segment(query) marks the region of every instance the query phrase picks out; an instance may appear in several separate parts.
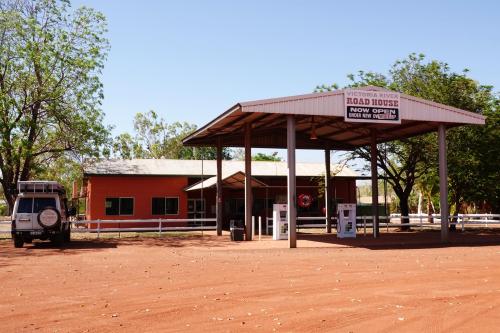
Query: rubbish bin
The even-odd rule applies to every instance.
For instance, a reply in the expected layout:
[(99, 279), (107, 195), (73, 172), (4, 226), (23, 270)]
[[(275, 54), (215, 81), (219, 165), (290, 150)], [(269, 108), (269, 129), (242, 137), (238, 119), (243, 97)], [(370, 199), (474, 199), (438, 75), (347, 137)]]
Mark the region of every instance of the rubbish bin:
[(243, 221), (239, 220), (231, 220), (230, 223), (230, 230), (231, 240), (234, 241), (243, 241), (244, 239), (244, 230)]

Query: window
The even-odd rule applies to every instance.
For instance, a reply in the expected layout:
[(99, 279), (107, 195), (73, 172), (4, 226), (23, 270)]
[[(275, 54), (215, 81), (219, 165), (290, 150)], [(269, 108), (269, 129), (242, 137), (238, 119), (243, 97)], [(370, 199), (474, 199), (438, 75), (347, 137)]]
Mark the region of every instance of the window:
[(33, 213), (37, 214), (43, 209), (47, 207), (52, 207), (56, 208), (56, 198), (21, 198), (19, 201), (17, 213)]
[(17, 212), (20, 213), (32, 213), (33, 203), (33, 198), (20, 198), (18, 203), (18, 207)]
[(105, 207), (106, 215), (133, 215), (134, 202), (134, 198), (106, 198)]
[(152, 200), (152, 215), (179, 215), (179, 197), (153, 197)]
[(152, 214), (155, 215), (164, 215), (165, 213), (165, 198), (152, 198)]
[(34, 200), (34, 204), (33, 213), (38, 213), (43, 209), (47, 207), (52, 207), (56, 208), (56, 202), (55, 198), (35, 198)]
[(168, 214), (177, 215), (178, 213), (179, 202), (178, 198), (166, 198), (166, 214)]

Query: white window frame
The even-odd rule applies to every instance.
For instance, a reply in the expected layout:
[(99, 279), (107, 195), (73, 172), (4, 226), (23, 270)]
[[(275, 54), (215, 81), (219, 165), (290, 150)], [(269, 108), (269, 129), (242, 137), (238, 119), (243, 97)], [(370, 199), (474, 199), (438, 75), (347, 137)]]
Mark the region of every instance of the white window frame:
[[(155, 196), (151, 197), (151, 211), (152, 215), (159, 216), (165, 216), (169, 215), (171, 216), (175, 216), (180, 214), (180, 197), (178, 196)], [(153, 209), (152, 205), (153, 199), (160, 199), (158, 198), (163, 198), (165, 202), (165, 211), (162, 213), (164, 214), (153, 214)], [(167, 215), (166, 206), (166, 200), (168, 199), (177, 199), (177, 212), (174, 214), (168, 213)]]
[[(135, 197), (105, 197), (105, 211), (104, 209), (105, 216), (134, 216), (135, 212)], [(118, 214), (116, 215), (110, 215), (106, 214), (106, 201), (109, 199), (119, 199), (118, 204), (119, 202), (118, 210)], [(121, 199), (133, 199), (132, 214), (121, 214)]]
[[(165, 214), (163, 215), (179, 215), (180, 209), (180, 197), (178, 196), (166, 196), (165, 199)], [(169, 213), (167, 213), (167, 209), (166, 202), (167, 199), (177, 199), (177, 212), (175, 214)]]

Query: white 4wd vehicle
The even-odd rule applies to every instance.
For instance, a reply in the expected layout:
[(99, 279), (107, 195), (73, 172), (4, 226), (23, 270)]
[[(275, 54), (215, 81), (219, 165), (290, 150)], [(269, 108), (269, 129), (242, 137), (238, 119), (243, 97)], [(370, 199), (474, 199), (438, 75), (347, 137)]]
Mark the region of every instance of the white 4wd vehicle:
[(58, 245), (70, 241), (71, 224), (68, 220), (70, 215), (75, 215), (74, 209), (68, 209), (65, 191), (62, 185), (52, 181), (22, 181), (18, 183), (18, 194), (14, 206), (12, 217), (12, 238), (14, 242), (14, 246), (20, 248), (25, 243), (31, 243), (33, 239), (49, 240)]

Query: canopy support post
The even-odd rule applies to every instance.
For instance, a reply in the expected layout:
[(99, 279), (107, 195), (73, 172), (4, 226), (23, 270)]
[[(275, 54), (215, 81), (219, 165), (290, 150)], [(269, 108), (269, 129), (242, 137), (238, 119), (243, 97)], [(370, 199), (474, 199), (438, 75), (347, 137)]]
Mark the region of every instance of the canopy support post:
[(327, 234), (332, 232), (331, 222), (332, 216), (331, 185), (331, 172), (330, 149), (325, 149), (325, 183), (324, 192), (325, 200), (326, 230)]
[(217, 236), (222, 236), (223, 212), (223, 200), (222, 177), (222, 141), (221, 137), (217, 137), (217, 142), (216, 154), (217, 166), (216, 190), (216, 220)]
[(246, 123), (245, 126), (244, 140), (245, 160), (245, 232), (246, 240), (248, 241), (252, 240), (252, 207), (253, 203), (251, 181), (252, 183), (251, 164), (251, 123)]
[(447, 243), (449, 234), (448, 229), (448, 201), (447, 178), (448, 174), (447, 169), (447, 158), (446, 135), (446, 129), (444, 125), (440, 124), (438, 128), (439, 157), (439, 178), (440, 198), (441, 232), (441, 243)]
[(287, 185), (288, 193), (287, 191), (288, 201), (287, 209), (288, 229), (289, 248), (296, 248), (296, 177), (296, 169), (295, 152), (296, 148), (295, 117), (292, 115), (287, 115), (287, 164), (288, 168), (287, 179)]
[(374, 239), (379, 237), (379, 222), (378, 199), (378, 184), (377, 161), (377, 157), (378, 153), (377, 148), (377, 140), (376, 131), (372, 129), (371, 134), (370, 156), (371, 158), (371, 175), (372, 195), (372, 199), (373, 235)]

